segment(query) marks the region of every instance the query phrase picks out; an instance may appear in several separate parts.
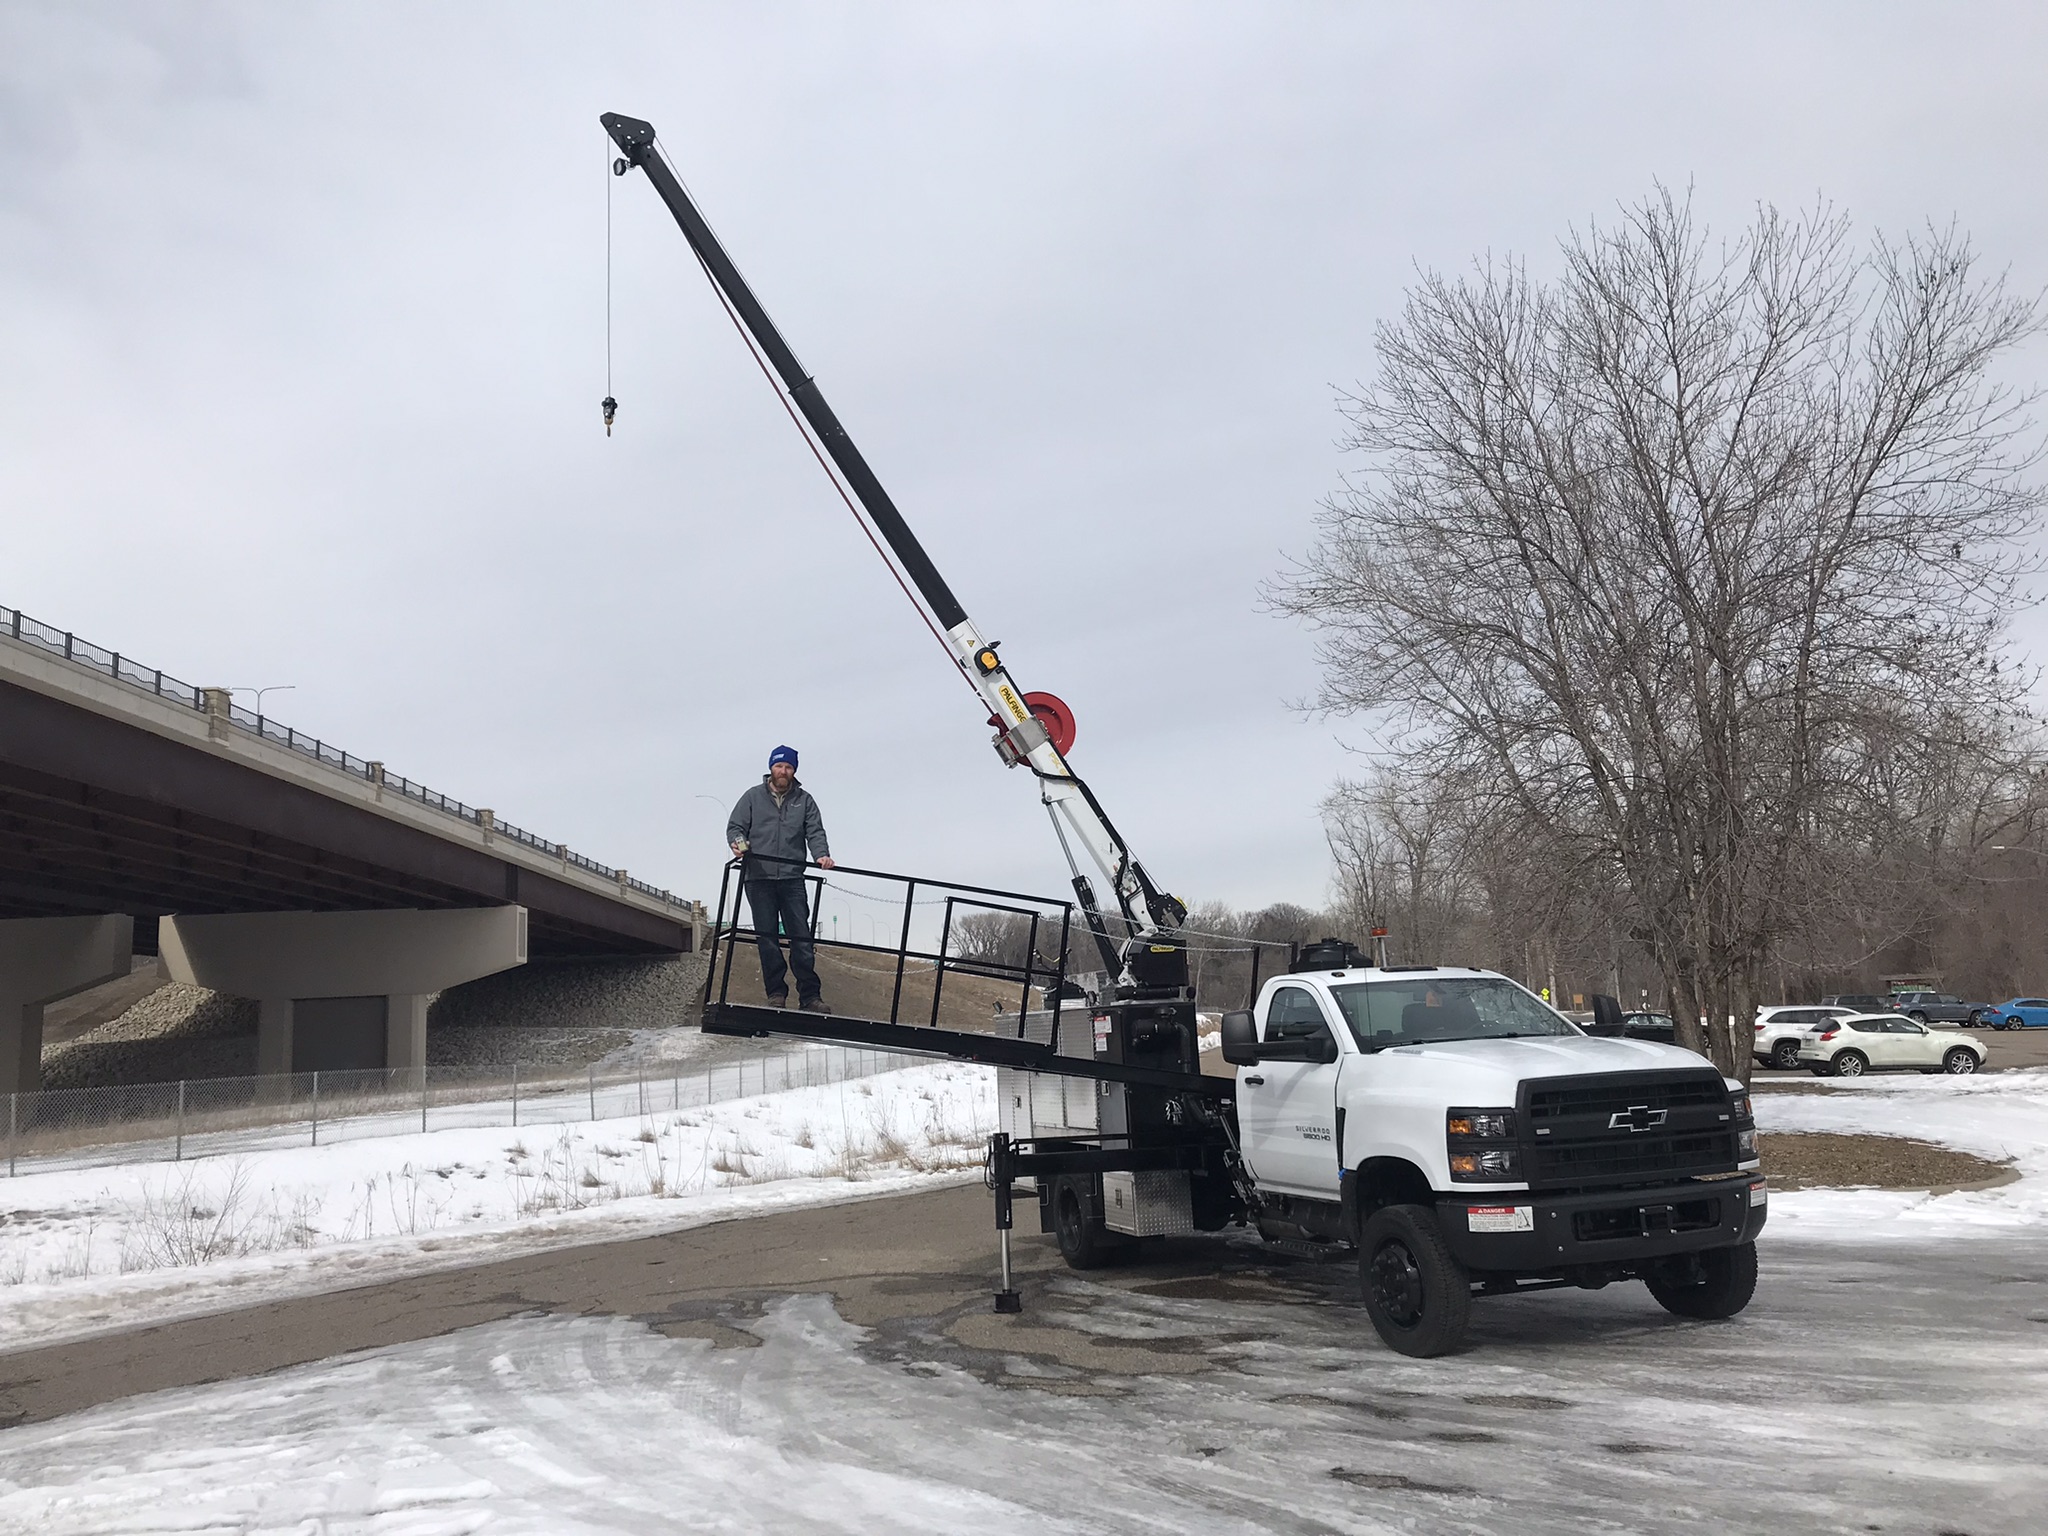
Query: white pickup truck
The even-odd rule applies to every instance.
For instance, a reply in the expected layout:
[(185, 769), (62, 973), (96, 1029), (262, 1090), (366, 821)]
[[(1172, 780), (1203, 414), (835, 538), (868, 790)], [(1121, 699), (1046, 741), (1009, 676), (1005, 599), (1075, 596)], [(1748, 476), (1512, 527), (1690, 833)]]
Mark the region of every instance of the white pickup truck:
[(1458, 1346), (1474, 1297), (1641, 1279), (1666, 1310), (1693, 1318), (1730, 1317), (1750, 1302), (1757, 1274), (1754, 1242), (1767, 1216), (1748, 1092), (1694, 1053), (1654, 1042), (1589, 1036), (1512, 979), (1479, 969), (1348, 967), (1280, 975), (1263, 985), (1253, 1009), (1223, 1015), (1222, 1052), (1237, 1068), (1236, 1121), (1256, 1225), (1267, 1238), (1349, 1242), (1359, 1253), (1365, 1306), (1380, 1337), (1402, 1354), (1433, 1357)]

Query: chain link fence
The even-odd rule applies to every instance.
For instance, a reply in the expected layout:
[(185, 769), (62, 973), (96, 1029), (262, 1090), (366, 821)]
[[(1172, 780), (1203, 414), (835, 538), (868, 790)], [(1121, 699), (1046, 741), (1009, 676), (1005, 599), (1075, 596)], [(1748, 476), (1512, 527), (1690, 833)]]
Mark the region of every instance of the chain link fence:
[(704, 1067), (666, 1063), (610, 1072), (545, 1067), (389, 1069), (300, 1073), (12, 1094), (6, 1100), (6, 1155), (9, 1176), (277, 1149), (447, 1129), (552, 1124), (645, 1116), (806, 1087), (824, 1086), (932, 1062), (930, 1057), (843, 1047), (822, 1047)]

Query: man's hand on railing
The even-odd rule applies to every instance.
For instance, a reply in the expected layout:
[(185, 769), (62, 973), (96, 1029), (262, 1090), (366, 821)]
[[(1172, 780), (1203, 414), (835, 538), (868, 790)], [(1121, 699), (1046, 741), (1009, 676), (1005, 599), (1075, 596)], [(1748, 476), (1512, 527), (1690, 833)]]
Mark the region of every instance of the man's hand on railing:
[(820, 869), (831, 870), (836, 867), (836, 861), (829, 857), (824, 857), (817, 860), (817, 865)]

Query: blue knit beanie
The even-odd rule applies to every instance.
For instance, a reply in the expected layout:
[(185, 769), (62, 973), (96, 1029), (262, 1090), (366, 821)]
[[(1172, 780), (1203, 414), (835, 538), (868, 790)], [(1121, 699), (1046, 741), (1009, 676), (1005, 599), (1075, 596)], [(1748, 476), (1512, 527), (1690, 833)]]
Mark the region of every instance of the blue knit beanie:
[(797, 750), (787, 745), (779, 745), (769, 754), (768, 765), (770, 769), (780, 763), (786, 763), (794, 770), (798, 767), (799, 757)]

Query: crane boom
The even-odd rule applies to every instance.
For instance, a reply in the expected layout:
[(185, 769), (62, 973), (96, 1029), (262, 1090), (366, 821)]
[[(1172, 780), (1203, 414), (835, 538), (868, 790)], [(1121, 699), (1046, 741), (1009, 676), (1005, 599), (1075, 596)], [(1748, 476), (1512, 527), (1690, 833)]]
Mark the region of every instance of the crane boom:
[[(1134, 856), (1084, 781), (1073, 770), (996, 650), (971, 620), (811, 377), (780, 333), (661, 152), (652, 124), (607, 112), (599, 120), (622, 153), (619, 174), (628, 166), (640, 168), (663, 200), (707, 274), (764, 357), (851, 494), (921, 596), (963, 670), (998, 722), (997, 750), (1007, 764), (1029, 766), (1039, 786), (1043, 803), (1101, 871), (1134, 938), (1152, 938), (1179, 928), (1185, 917), (1185, 904), (1158, 888)], [(1076, 870), (1075, 885), (1092, 919), (1096, 906), (1089, 882)]]

